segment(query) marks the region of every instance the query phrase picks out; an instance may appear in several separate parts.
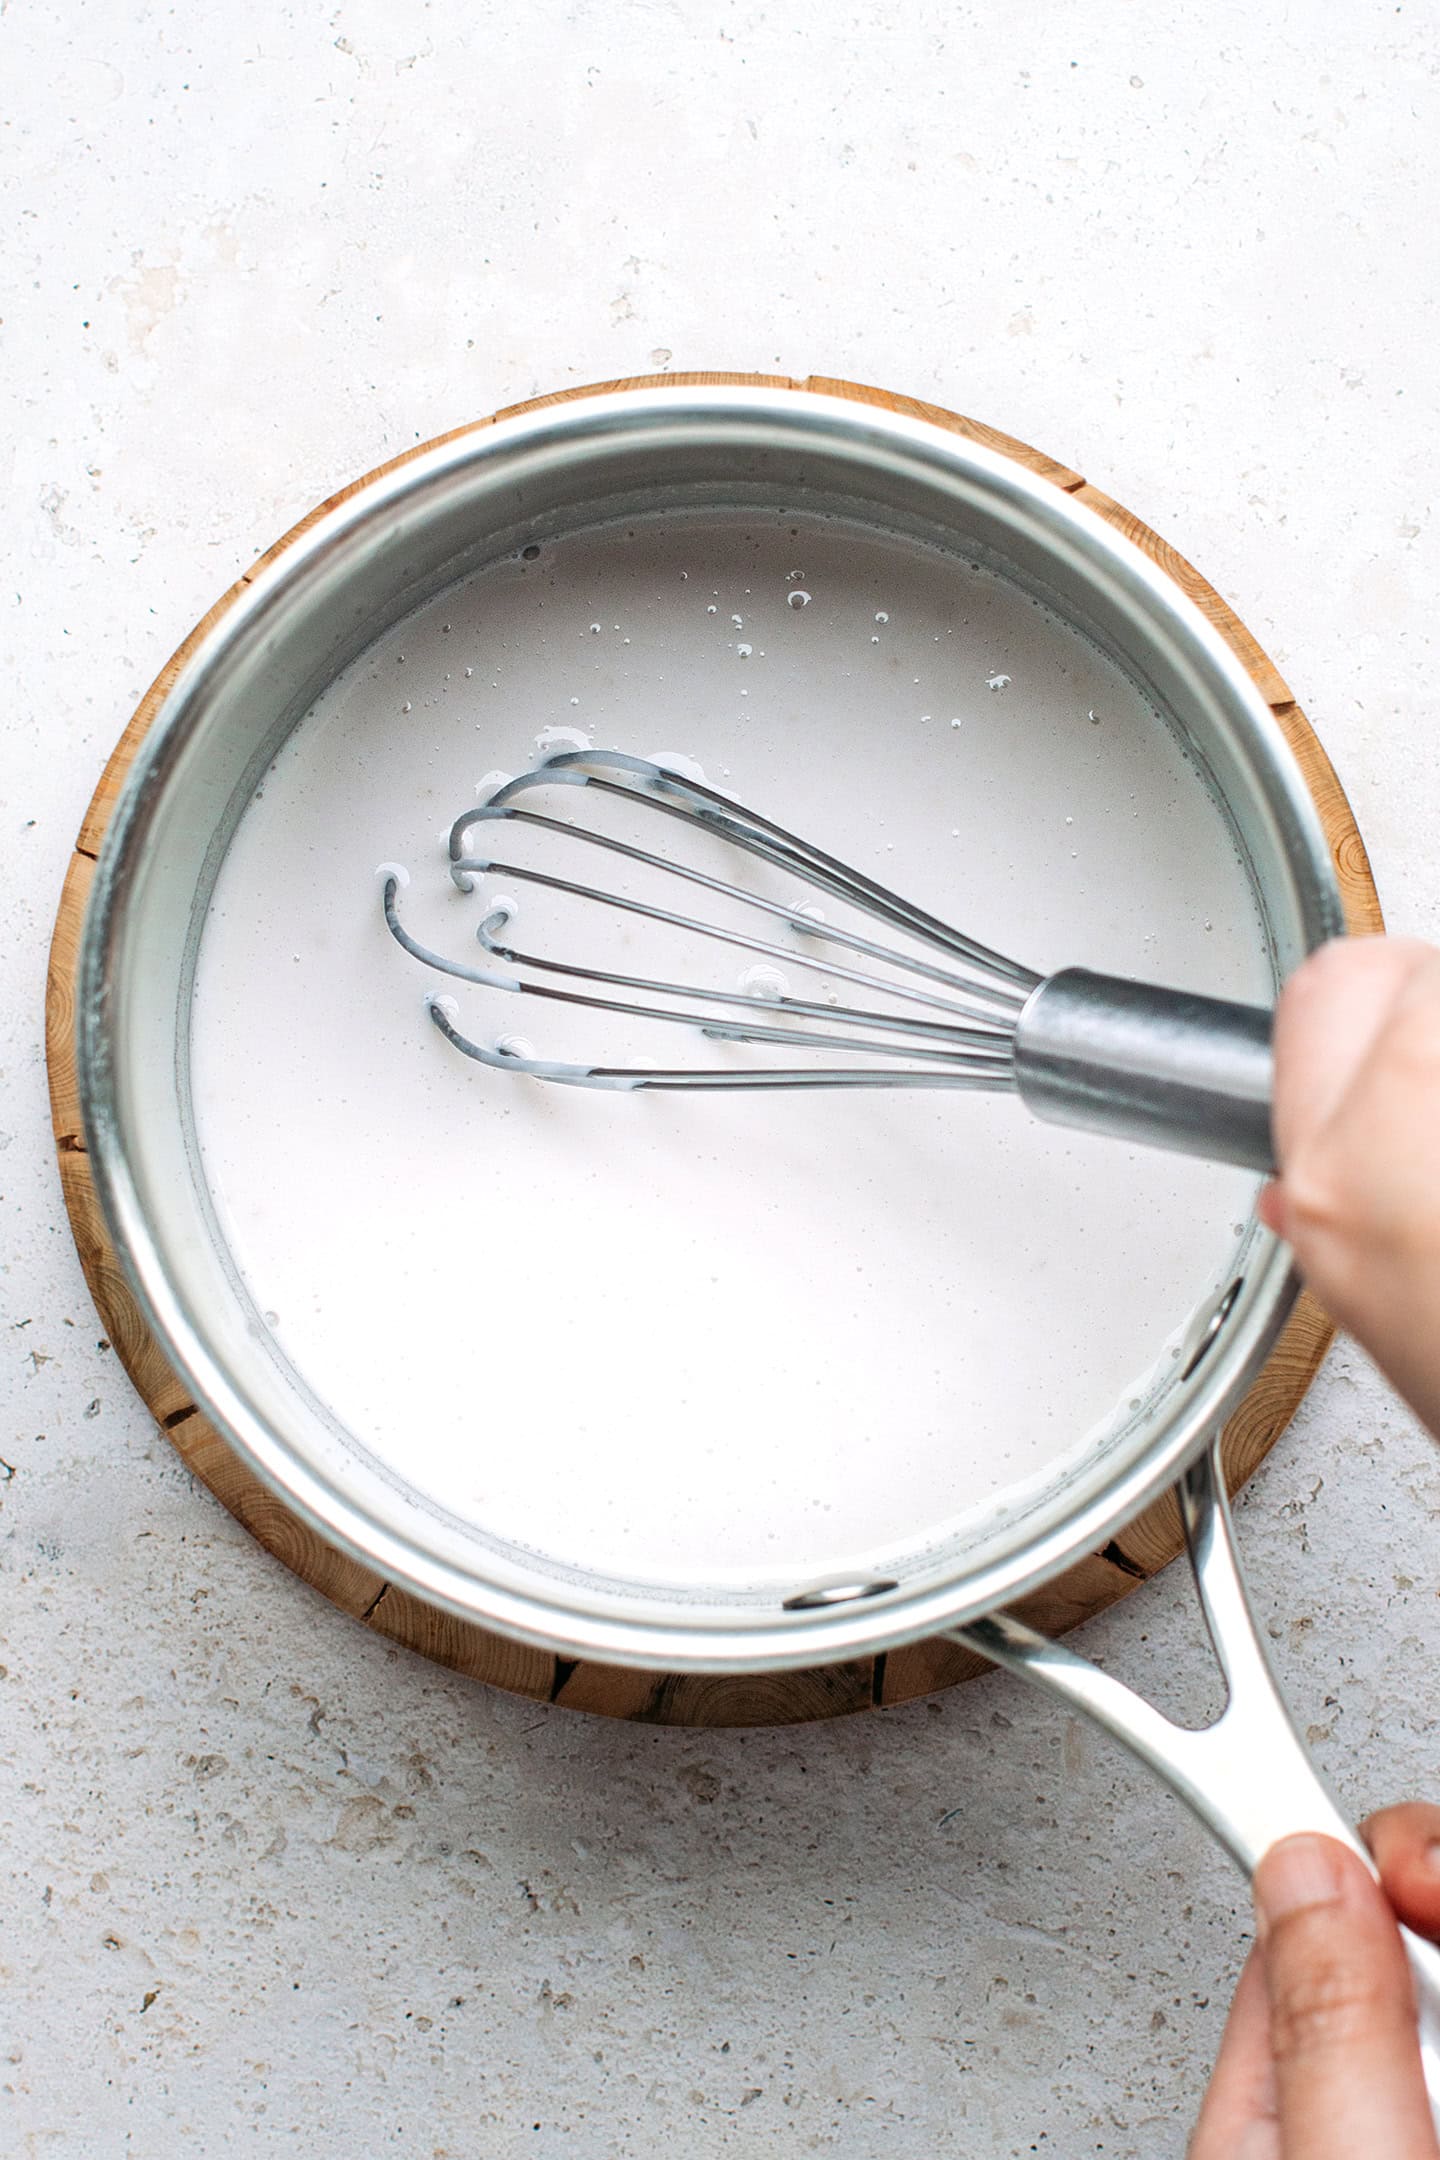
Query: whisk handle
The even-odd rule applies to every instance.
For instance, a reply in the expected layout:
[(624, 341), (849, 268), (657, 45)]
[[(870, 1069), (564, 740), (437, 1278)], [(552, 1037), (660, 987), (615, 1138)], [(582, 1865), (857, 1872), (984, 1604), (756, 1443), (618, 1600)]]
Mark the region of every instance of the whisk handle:
[(1075, 969), (1054, 973), (1031, 995), (1018, 1020), (1014, 1046), (1016, 1079), (1021, 1097), (1035, 1117), (1268, 1173), (1276, 1167), (1271, 1127), (1272, 1015), (1267, 1010)]

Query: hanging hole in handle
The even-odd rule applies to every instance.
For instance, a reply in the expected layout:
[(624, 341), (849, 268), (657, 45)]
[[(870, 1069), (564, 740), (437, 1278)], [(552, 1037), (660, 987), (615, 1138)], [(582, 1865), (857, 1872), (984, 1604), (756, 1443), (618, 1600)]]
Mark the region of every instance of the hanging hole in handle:
[(782, 1608), (786, 1613), (822, 1609), (872, 1598), (899, 1588), (896, 1580), (879, 1578), (867, 1580), (858, 1579), (815, 1586), (784, 1600)]
[(1204, 1325), (1196, 1345), (1182, 1371), (1181, 1380), (1188, 1380), (1213, 1348), (1226, 1321), (1233, 1310), (1244, 1286), (1244, 1277), (1236, 1279), (1227, 1289)]

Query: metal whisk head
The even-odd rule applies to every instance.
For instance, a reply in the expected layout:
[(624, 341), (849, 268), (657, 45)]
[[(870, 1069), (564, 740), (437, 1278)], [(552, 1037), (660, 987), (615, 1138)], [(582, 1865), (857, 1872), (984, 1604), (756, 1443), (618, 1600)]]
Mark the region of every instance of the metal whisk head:
[[(461, 1033), (453, 1000), (434, 995), (428, 1007), (435, 1025), (458, 1050), (486, 1065), (566, 1084), (602, 1089), (864, 1088), (903, 1087), (1010, 1089), (1015, 1086), (1014, 1027), (1043, 977), (957, 931), (855, 869), (678, 769), (615, 750), (553, 754), (456, 819), (449, 836), (450, 875), (460, 892), (472, 893), (479, 878), (535, 886), (555, 896), (582, 940), (575, 956), (523, 950), (509, 939), (517, 903), (496, 892), (477, 929), (483, 964), (456, 961), (413, 939), (399, 918), (400, 872), (383, 872), (386, 926), (407, 953), (447, 976), (559, 1007), (688, 1029), (694, 1039), (764, 1052), (722, 1066), (559, 1062), (504, 1040), (488, 1046)], [(727, 947), (751, 961), (750, 972), (733, 989), (604, 964), (642, 923), (650, 951), (677, 937), (690, 974), (700, 951)], [(639, 810), (657, 824), (655, 848), (600, 828), (601, 803)], [(803, 888), (783, 900), (739, 881), (728, 849), (768, 867), (753, 880)], [(776, 967), (808, 977), (811, 994), (793, 995)], [(660, 819), (670, 820), (676, 851), (664, 853)], [(555, 813), (573, 805), (581, 821)]]

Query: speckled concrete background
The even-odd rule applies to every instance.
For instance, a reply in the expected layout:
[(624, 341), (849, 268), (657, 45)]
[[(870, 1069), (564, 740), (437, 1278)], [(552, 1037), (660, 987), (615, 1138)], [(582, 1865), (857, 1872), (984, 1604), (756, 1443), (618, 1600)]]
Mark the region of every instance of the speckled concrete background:
[[(67, 1237), (47, 1142), (40, 1034), (44, 947), (71, 838), (104, 756), (145, 682), (212, 597), (287, 523), (340, 482), (413, 441), (543, 388), (673, 365), (833, 370), (958, 405), (1068, 459), (1183, 546), (1270, 644), (1340, 762), (1397, 926), (1440, 933), (1434, 658), (1439, 47), (1432, 11), (1387, 0), (1196, 0), (1176, 13), (1114, 0), (904, 0), (813, 9), (712, 0), (484, 0), (56, 8), (0, 8), (6, 434), (15, 437), (4, 614), (3, 1330), (0, 2147), (53, 2160), (168, 2154), (645, 2155), (1165, 2155), (1181, 2151), (1249, 1924), (1242, 1887), (1170, 1800), (1062, 1713), (1002, 1680), (832, 1729), (697, 1736), (613, 1727), (481, 1692), (363, 1634), (282, 1573), (181, 1472), (104, 1349)], [(1239, 1512), (1257, 1602), (1300, 1719), (1349, 1806), (1439, 1786), (1436, 1454), (1353, 1354), (1342, 1350)], [(1178, 1573), (1088, 1630), (1085, 1643), (1198, 1711), (1216, 1692)]]

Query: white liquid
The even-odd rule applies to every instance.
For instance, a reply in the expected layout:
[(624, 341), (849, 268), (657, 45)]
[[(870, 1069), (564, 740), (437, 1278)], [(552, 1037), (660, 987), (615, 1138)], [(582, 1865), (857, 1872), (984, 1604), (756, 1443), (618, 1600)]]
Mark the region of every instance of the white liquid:
[[(1125, 1409), (1194, 1306), (1224, 1275), (1255, 1188), (1243, 1174), (1038, 1126), (1013, 1099), (949, 1094), (596, 1095), (485, 1070), (456, 1054), (429, 1023), (423, 997), (443, 988), (472, 1036), (524, 1038), (544, 1057), (595, 1054), (588, 1023), (427, 974), (391, 943), (381, 921), (375, 863), (408, 865), (403, 918), (417, 936), (468, 957), (488, 892), (456, 894), (436, 836), (475, 801), (480, 776), (525, 769), (544, 730), (639, 752), (662, 740), (734, 794), (988, 943), (1047, 970), (1070, 962), (1262, 1001), (1270, 981), (1250, 892), (1225, 823), (1169, 733), (1109, 663), (1019, 593), (920, 546), (793, 516), (707, 516), (580, 535), (476, 576), (382, 639), (328, 692), (288, 743), (226, 856), (202, 944), (192, 1033), (196, 1123), (219, 1214), (253, 1298), (299, 1373), (363, 1445), (427, 1495), (490, 1533), (597, 1572), (669, 1582), (795, 1584), (892, 1556), (1028, 1479)], [(594, 916), (577, 959), (623, 967), (627, 931)], [(505, 937), (524, 949), (532, 897), (501, 879), (521, 905)], [(732, 988), (743, 962), (721, 949), (713, 981)], [(663, 1044), (657, 1062), (696, 1062), (690, 1045)], [(736, 666), (735, 617), (753, 652)]]

